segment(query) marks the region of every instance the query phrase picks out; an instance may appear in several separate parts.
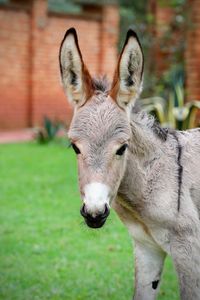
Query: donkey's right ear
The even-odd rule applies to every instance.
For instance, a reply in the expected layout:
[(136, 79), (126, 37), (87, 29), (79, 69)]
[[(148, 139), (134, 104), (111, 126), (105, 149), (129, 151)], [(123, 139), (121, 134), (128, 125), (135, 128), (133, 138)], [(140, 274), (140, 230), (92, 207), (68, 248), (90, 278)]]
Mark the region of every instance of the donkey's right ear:
[(70, 101), (79, 106), (83, 105), (91, 96), (93, 91), (92, 84), (92, 80), (90, 75), (85, 65), (84, 64), (78, 43), (78, 40), (75, 28), (70, 28), (66, 33), (61, 44), (59, 56), (60, 68), (61, 75), (63, 86), (69, 100)]

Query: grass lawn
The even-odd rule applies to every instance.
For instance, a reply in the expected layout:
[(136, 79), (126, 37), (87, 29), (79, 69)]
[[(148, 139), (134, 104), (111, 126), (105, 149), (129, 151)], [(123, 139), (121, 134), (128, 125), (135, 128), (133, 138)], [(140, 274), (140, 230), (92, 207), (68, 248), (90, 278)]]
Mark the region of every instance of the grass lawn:
[[(58, 145), (48, 145), (42, 146), (32, 143), (26, 144), (0, 145), (0, 299), (7, 300), (45, 300), (49, 299), (76, 300), (130, 300), (133, 293), (133, 262), (131, 241), (126, 230), (113, 211), (104, 228), (98, 230), (91, 230), (85, 226), (79, 212), (80, 204), (77, 181), (75, 156), (71, 149)], [(167, 259), (161, 288), (158, 300), (178, 300), (178, 288), (175, 272), (170, 259)]]

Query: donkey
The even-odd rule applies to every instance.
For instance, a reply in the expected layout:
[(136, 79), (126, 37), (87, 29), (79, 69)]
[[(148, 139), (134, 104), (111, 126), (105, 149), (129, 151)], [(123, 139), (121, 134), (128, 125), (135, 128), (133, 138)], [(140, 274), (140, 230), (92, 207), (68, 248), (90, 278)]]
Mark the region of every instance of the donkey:
[(81, 213), (87, 225), (92, 228), (100, 228), (106, 221), (111, 207), (116, 211), (119, 217), (125, 225), (134, 241), (135, 249), (135, 287), (134, 300), (155, 300), (159, 289), (164, 260), (167, 254), (171, 255), (178, 275), (180, 287), (180, 295), (182, 300), (195, 300), (200, 299), (200, 153), (200, 129), (195, 129), (183, 132), (163, 129), (156, 123), (154, 119), (143, 112), (136, 112), (134, 108), (142, 86), (144, 58), (140, 42), (135, 32), (131, 30), (128, 31), (122, 51), (120, 55), (112, 84), (110, 88), (104, 79), (93, 79), (85, 65), (81, 54), (75, 29), (71, 28), (66, 33), (60, 47), (60, 65), (62, 81), (67, 97), (74, 105), (74, 113), (69, 130), (68, 135), (74, 150), (77, 155), (80, 192), (83, 202)]

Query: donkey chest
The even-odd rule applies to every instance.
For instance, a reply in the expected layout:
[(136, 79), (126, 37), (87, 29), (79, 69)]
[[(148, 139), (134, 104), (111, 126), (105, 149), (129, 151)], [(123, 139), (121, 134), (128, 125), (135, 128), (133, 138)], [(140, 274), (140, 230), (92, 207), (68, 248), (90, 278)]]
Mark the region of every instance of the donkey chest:
[(163, 250), (169, 254), (170, 254), (169, 231), (154, 224), (149, 223), (142, 219), (142, 218), (138, 212), (127, 208), (120, 204), (121, 199), (117, 198), (115, 202), (113, 203), (113, 207), (121, 220), (127, 228), (131, 237), (136, 241), (140, 242), (141, 243), (162, 248)]

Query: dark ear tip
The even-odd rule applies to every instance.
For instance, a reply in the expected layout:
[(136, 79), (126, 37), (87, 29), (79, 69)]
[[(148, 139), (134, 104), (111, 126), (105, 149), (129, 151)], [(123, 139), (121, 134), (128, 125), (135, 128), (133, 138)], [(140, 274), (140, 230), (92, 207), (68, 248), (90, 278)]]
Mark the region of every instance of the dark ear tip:
[(68, 35), (72, 34), (77, 41), (77, 35), (76, 31), (74, 27), (72, 27), (68, 29), (65, 34), (63, 40), (65, 40), (65, 39)]
[(77, 36), (77, 35), (76, 31), (74, 27), (69, 28), (66, 32), (65, 35), (66, 36), (70, 34), (74, 34), (73, 35)]
[(137, 39), (138, 41), (139, 39), (135, 31), (131, 29), (129, 29), (127, 33), (126, 40), (127, 40), (131, 37), (133, 37)]
[(138, 42), (138, 43), (141, 49), (142, 52), (142, 47), (139, 39), (135, 31), (131, 29), (129, 29), (127, 33), (127, 34), (124, 46), (125, 47), (128, 42), (131, 36), (132, 37)]

